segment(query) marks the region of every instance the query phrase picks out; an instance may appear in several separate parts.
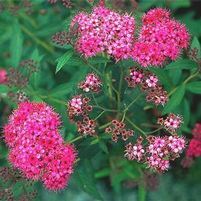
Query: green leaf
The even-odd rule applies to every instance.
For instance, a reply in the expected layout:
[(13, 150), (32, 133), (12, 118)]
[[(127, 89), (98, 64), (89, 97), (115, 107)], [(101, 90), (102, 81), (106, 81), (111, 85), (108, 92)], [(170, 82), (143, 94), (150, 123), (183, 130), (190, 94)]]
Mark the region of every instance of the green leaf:
[(1, 84), (0, 87), (0, 93), (7, 93), (9, 89), (9, 87), (5, 85)]
[(92, 165), (89, 160), (85, 160), (84, 163), (83, 162), (81, 166), (80, 164), (80, 168), (76, 170), (74, 174), (75, 180), (78, 186), (87, 193), (94, 197), (95, 199), (99, 200), (103, 200), (99, 192), (96, 187), (96, 184), (94, 176), (94, 170), (92, 166)]
[(183, 84), (178, 87), (177, 88), (173, 94), (170, 99), (165, 106), (162, 113), (165, 114), (170, 113), (168, 112), (173, 112), (176, 107), (180, 104), (184, 96), (185, 92), (185, 85)]
[(57, 64), (56, 69), (56, 73), (60, 71), (64, 66), (71, 58), (73, 54), (73, 51), (69, 51), (67, 52), (59, 58), (56, 60)]
[(13, 26), (13, 30), (12, 31), (13, 33), (12, 38), (10, 44), (11, 60), (11, 64), (13, 67), (17, 67), (18, 66), (21, 59), (23, 44), (23, 37), (20, 27), (19, 22), (16, 20)]
[(196, 48), (198, 51), (198, 56), (201, 56), (201, 48), (198, 38), (195, 36), (192, 41), (191, 48)]
[(197, 94), (201, 94), (201, 81), (197, 81), (189, 83), (186, 85), (186, 89), (191, 92)]
[(182, 59), (178, 60), (174, 62), (172, 62), (165, 67), (164, 70), (168, 70), (181, 69), (189, 69), (196, 68), (197, 66), (197, 65), (194, 61), (186, 59)]

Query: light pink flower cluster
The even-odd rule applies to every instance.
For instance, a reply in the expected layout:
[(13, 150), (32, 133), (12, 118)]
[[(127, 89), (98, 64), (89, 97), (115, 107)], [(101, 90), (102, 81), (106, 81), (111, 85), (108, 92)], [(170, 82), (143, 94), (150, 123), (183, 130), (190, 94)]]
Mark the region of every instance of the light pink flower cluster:
[(195, 127), (192, 132), (193, 134), (193, 138), (191, 140), (186, 153), (187, 157), (200, 157), (201, 155), (201, 123), (197, 123), (195, 126)]
[(74, 147), (70, 145), (65, 144), (59, 132), (60, 121), (59, 116), (52, 108), (44, 103), (26, 102), (22, 102), (18, 107), (13, 113), (10, 117), (8, 124), (4, 128), (4, 132), (5, 140), (8, 145), (10, 149), (9, 156), (8, 155), (9, 160), (14, 167), (22, 171), (22, 172), (27, 178), (35, 180), (42, 180), (46, 187), (51, 190), (56, 190), (63, 189), (66, 185), (68, 181), (70, 175), (73, 171), (73, 165), (75, 161), (76, 157), (76, 153)]
[(135, 68), (130, 68), (130, 75), (125, 78), (128, 83), (129, 88), (130, 87), (135, 87), (137, 84), (146, 94), (146, 99), (148, 102), (152, 102), (157, 105), (161, 104), (164, 105), (168, 100), (168, 96), (167, 91), (166, 91), (160, 86), (159, 81), (157, 76), (151, 73), (141, 69), (139, 71), (138, 67), (133, 67)]
[(173, 160), (178, 157), (185, 147), (185, 141), (183, 137), (173, 136), (157, 137), (153, 137), (153, 135), (150, 139), (150, 136), (148, 140), (149, 144), (145, 149), (142, 145), (142, 140), (133, 145), (131, 143), (127, 145), (125, 152), (125, 156), (130, 160), (135, 160), (139, 161), (144, 162), (151, 168), (155, 170), (155, 171), (162, 172), (168, 169), (170, 165), (170, 161)]
[(134, 40), (135, 22), (134, 18), (127, 14), (121, 15), (118, 13), (108, 9), (102, 5), (93, 8), (92, 14), (88, 14), (83, 12), (75, 16), (71, 24), (71, 28), (78, 26), (78, 32), (79, 36), (76, 42), (76, 48), (78, 52), (82, 54), (86, 57), (91, 57), (96, 55), (99, 53), (106, 53), (111, 56), (115, 59), (118, 60), (122, 59), (126, 59), (130, 57), (130, 53), (133, 45)]
[(100, 91), (101, 84), (101, 80), (100, 79), (97, 75), (93, 73), (89, 73), (86, 77), (84, 81), (80, 82), (78, 86), (79, 86), (79, 88), (86, 92), (91, 92), (89, 91), (95, 92), (96, 92), (96, 93)]
[(75, 95), (68, 103), (68, 113), (70, 120), (76, 123), (78, 132), (82, 135), (95, 135), (96, 122), (94, 120), (90, 119), (89, 114), (92, 110), (93, 109), (91, 105), (89, 105), (90, 99), (81, 95)]
[(84, 97), (81, 95), (77, 95), (73, 97), (68, 103), (68, 109), (69, 117), (72, 121), (76, 116), (84, 116), (89, 112), (93, 109), (92, 108), (88, 103), (90, 102), (90, 99), (86, 97)]
[(175, 133), (178, 128), (179, 130), (179, 128), (181, 125), (182, 121), (182, 117), (178, 115), (176, 115), (172, 113), (168, 115), (165, 119), (161, 118), (158, 119), (158, 123), (163, 126), (164, 126), (165, 129), (172, 133)]
[(160, 8), (156, 8), (151, 10), (146, 14), (142, 17), (142, 27), (140, 32), (139, 37), (133, 48), (132, 55), (133, 59), (140, 63), (142, 66), (146, 67), (150, 65), (157, 66), (163, 64), (165, 60), (169, 58), (169, 59), (174, 60), (178, 57), (180, 53), (183, 48), (187, 48), (189, 41), (189, 35), (186, 27), (182, 24), (175, 20), (170, 18), (170, 12), (164, 9)]
[(4, 69), (0, 69), (0, 84), (5, 84), (7, 81), (7, 71)]

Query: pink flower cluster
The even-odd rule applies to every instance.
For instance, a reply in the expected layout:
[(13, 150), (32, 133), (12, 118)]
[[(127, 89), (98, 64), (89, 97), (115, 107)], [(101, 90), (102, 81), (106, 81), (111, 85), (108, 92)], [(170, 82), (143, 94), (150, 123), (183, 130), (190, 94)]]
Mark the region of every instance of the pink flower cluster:
[(112, 141), (117, 142), (119, 137), (120, 135), (121, 137), (125, 142), (129, 137), (130, 137), (134, 135), (134, 131), (129, 129), (127, 129), (125, 128), (126, 124), (121, 121), (119, 121), (115, 119), (111, 122), (111, 126), (107, 127), (105, 130), (106, 133), (111, 134), (112, 134)]
[(90, 119), (89, 114), (92, 110), (93, 109), (91, 105), (89, 105), (90, 99), (81, 95), (75, 95), (68, 103), (68, 113), (70, 120), (76, 123), (78, 132), (83, 135), (94, 135), (95, 133), (96, 123), (94, 120)]
[(162, 125), (162, 127), (163, 125), (165, 129), (172, 133), (175, 133), (178, 128), (179, 130), (179, 128), (181, 125), (182, 121), (182, 117), (178, 115), (176, 115), (172, 113), (168, 115), (165, 119), (161, 118), (158, 119), (158, 123)]
[(103, 5), (98, 6), (93, 8), (92, 14), (89, 14), (82, 12), (75, 16), (71, 24), (71, 28), (77, 25), (78, 29), (79, 36), (76, 42), (76, 48), (78, 52), (82, 54), (86, 57), (91, 57), (96, 55), (99, 53), (106, 53), (111, 56), (117, 60), (130, 58), (130, 54), (133, 44), (134, 40), (135, 22), (134, 18), (127, 14), (121, 15), (119, 13), (112, 11), (108, 9)]
[(186, 153), (187, 157), (200, 157), (201, 155), (201, 123), (197, 123), (195, 126), (195, 127), (192, 132), (193, 134), (193, 139), (191, 139), (191, 140)]
[(140, 63), (144, 67), (151, 65), (155, 66), (162, 65), (166, 59), (170, 58), (171, 60), (175, 60), (180, 54), (182, 48), (188, 48), (189, 36), (188, 31), (184, 25), (175, 20), (170, 18), (170, 12), (164, 9), (160, 8), (156, 8), (151, 10), (146, 14), (142, 18), (142, 27), (137, 41), (134, 45), (132, 52), (133, 59)]
[(53, 190), (58, 190), (63, 189), (66, 185), (68, 181), (69, 177), (73, 171), (73, 165), (75, 161), (76, 157), (76, 151), (72, 145), (65, 144), (60, 134), (59, 135), (60, 120), (59, 116), (51, 107), (44, 103), (26, 102), (22, 102), (18, 107), (13, 113), (10, 117), (8, 124), (4, 128), (4, 132), (5, 140), (8, 145), (10, 149), (9, 156), (8, 155), (9, 160), (14, 167), (22, 171), (23, 174), (29, 179), (38, 180), (42, 180), (44, 184), (48, 189)]
[(91, 92), (89, 91), (95, 92), (96, 92), (96, 93), (100, 91), (101, 84), (101, 80), (100, 79), (97, 75), (93, 73), (89, 73), (86, 77), (84, 81), (80, 82), (78, 86), (79, 86), (79, 88), (86, 92)]
[(148, 139), (149, 145), (145, 148), (143, 147), (141, 137), (137, 142), (137, 143), (133, 145), (130, 142), (127, 146), (125, 152), (125, 157), (126, 157), (130, 160), (136, 160), (139, 162), (145, 162), (148, 166), (149, 167), (156, 171), (161, 172), (162, 172), (168, 169), (170, 165), (170, 161), (173, 160), (178, 157), (185, 147), (185, 141), (183, 137), (174, 136), (156, 137), (152, 136), (152, 137)]
[(137, 66), (133, 68), (130, 68), (130, 75), (125, 78), (128, 83), (129, 88), (130, 87), (134, 87), (138, 84), (141, 88), (146, 94), (146, 99), (148, 102), (152, 102), (157, 105), (161, 104), (164, 105), (168, 100), (168, 95), (166, 91), (160, 86), (158, 78), (156, 75), (152, 74), (151, 73), (141, 69), (140, 71)]
[(0, 84), (5, 84), (7, 81), (7, 73), (5, 69), (0, 69)]

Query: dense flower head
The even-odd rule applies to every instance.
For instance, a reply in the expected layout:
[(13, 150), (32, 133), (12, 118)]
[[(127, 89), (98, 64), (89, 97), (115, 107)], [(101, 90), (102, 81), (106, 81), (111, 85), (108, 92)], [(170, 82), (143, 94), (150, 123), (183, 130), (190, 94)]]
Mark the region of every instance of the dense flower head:
[(133, 59), (139, 62), (142, 66), (146, 67), (150, 65), (157, 66), (163, 64), (165, 60), (169, 59), (174, 60), (178, 57), (182, 49), (188, 47), (189, 39), (189, 33), (184, 25), (175, 20), (170, 18), (170, 14), (167, 10), (160, 8), (156, 8), (158, 9), (153, 9), (143, 16), (142, 21), (142, 27), (140, 32), (139, 37), (133, 48), (132, 55)]
[(162, 125), (166, 129), (170, 132), (175, 133), (176, 130), (179, 129), (180, 125), (181, 126), (182, 121), (182, 117), (180, 115), (176, 115), (172, 113), (170, 113), (165, 119), (161, 118), (158, 119), (158, 123)]
[(101, 84), (101, 80), (100, 79), (97, 75), (93, 73), (89, 73), (86, 77), (85, 80), (79, 83), (79, 88), (86, 92), (91, 92), (89, 91), (95, 92), (96, 92), (96, 93), (100, 91)]
[(148, 167), (158, 172), (162, 172), (168, 169), (170, 165), (170, 161), (173, 160), (178, 157), (185, 147), (186, 143), (184, 138), (174, 135), (176, 136), (171, 136), (157, 137), (151, 136), (146, 140), (148, 140), (148, 144), (146, 147), (142, 144), (142, 140), (133, 145), (130, 143), (126, 146), (125, 155), (129, 160), (137, 160), (138, 162), (142, 162), (146, 163)]
[(0, 84), (5, 84), (7, 81), (7, 71), (4, 69), (0, 69)]
[(193, 140), (192, 138), (190, 142), (186, 153), (187, 157), (200, 157), (201, 155), (201, 123), (197, 123), (195, 126), (195, 127), (192, 132), (193, 134)]
[[(43, 180), (44, 175), (48, 174), (52, 184), (45, 182), (44, 183), (47, 188), (51, 190), (58, 190), (64, 188), (66, 185), (69, 177), (72, 172), (73, 164), (75, 160), (76, 154), (74, 148), (70, 145), (64, 145), (64, 141), (59, 133), (60, 121), (59, 115), (54, 111), (51, 107), (44, 103), (24, 102), (19, 104), (18, 108), (14, 111), (12, 115), (10, 116), (8, 124), (4, 128), (4, 136), (6, 142), (10, 148), (10, 150), (8, 158), (12, 165), (23, 173), (25, 177), (35, 180)], [(60, 160), (59, 164), (68, 164), (68, 166), (60, 166), (57, 173), (63, 175), (62, 178), (57, 178), (53, 176), (53, 170), (48, 169), (55, 164), (57, 160)]]
[(125, 142), (129, 137), (130, 137), (134, 135), (134, 131), (130, 129), (126, 129), (125, 126), (127, 125), (121, 121), (115, 119), (111, 122), (111, 126), (107, 127), (105, 130), (105, 132), (112, 135), (112, 141), (117, 142), (119, 137), (120, 135), (121, 137)]
[(96, 55), (96, 54), (104, 52), (118, 60), (122, 59), (126, 59), (130, 57), (130, 53), (134, 40), (135, 22), (134, 18), (126, 14), (122, 15), (118, 13), (108, 9), (104, 5), (100, 5), (92, 9), (94, 10), (89, 14), (82, 12), (75, 16), (71, 24), (71, 28), (78, 25), (78, 30), (79, 36), (76, 43), (76, 48), (78, 52), (82, 54), (86, 57), (91, 57)]

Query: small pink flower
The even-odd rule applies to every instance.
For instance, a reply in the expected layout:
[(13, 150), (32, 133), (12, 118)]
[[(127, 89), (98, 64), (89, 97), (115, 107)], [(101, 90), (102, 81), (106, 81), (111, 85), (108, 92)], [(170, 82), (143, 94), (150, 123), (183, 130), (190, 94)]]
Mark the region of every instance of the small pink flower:
[(150, 75), (146, 80), (146, 82), (148, 86), (148, 87), (152, 88), (156, 87), (158, 82), (158, 78), (156, 76), (152, 75)]
[(7, 71), (4, 69), (0, 69), (0, 84), (5, 84), (7, 81)]
[(87, 75), (85, 79), (85, 80), (80, 83), (79, 84), (79, 88), (86, 92), (92, 91), (95, 92), (99, 92), (100, 90), (101, 85), (101, 81), (99, 77), (96, 75), (92, 73), (91, 73)]

